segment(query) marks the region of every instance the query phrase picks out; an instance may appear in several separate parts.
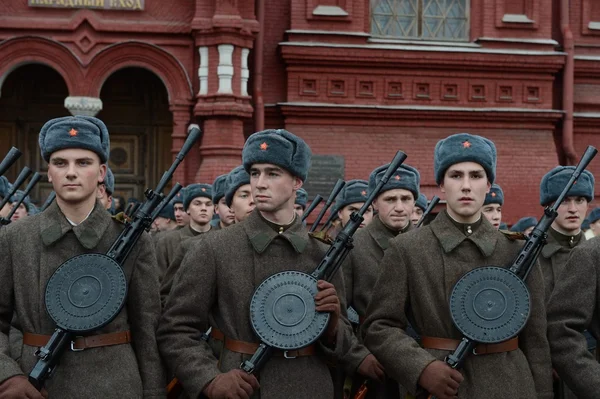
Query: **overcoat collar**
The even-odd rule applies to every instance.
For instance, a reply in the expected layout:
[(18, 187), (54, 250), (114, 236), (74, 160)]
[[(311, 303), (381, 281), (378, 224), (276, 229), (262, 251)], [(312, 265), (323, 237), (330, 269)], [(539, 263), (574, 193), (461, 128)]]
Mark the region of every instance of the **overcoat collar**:
[(543, 247), (541, 255), (547, 259), (551, 257), (556, 253), (562, 250), (566, 252), (570, 251), (573, 248), (578, 245), (581, 241), (583, 234), (582, 232), (572, 237), (572, 244), (570, 244), (571, 238), (558, 232), (551, 227), (549, 231), (547, 239), (547, 243)]
[(399, 234), (404, 233), (413, 229), (412, 222), (411, 224), (410, 219), (406, 227), (396, 234), (391, 230), (382, 222), (378, 216), (375, 216), (370, 224), (365, 228), (380, 248), (385, 251), (389, 248), (389, 240), (395, 237)]
[(429, 226), (441, 245), (445, 253), (449, 253), (461, 244), (464, 240), (468, 239), (474, 243), (485, 257), (491, 256), (495, 249), (499, 233), (484, 217), (479, 226), (474, 229), (473, 233), (467, 236), (464, 232), (457, 228), (448, 215), (446, 211), (442, 211)]
[(45, 212), (40, 215), (40, 230), (43, 242), (45, 246), (50, 246), (59, 240), (68, 232), (72, 230), (78, 240), (85, 249), (92, 249), (96, 247), (111, 222), (111, 216), (101, 205), (97, 200), (92, 212), (87, 219), (77, 226), (72, 226), (68, 221), (60, 209), (56, 201), (54, 201)]
[(256, 208), (243, 223), (245, 231), (255, 251), (260, 254), (264, 252), (276, 237), (280, 236), (290, 243), (297, 253), (302, 253), (306, 247), (309, 239), (308, 232), (302, 223), (301, 218), (295, 217), (293, 224), (281, 234), (272, 229), (263, 219)]

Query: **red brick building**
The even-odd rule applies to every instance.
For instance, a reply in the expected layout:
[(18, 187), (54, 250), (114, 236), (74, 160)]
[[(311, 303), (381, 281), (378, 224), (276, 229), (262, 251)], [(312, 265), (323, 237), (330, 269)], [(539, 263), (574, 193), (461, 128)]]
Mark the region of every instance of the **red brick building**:
[[(506, 191), (505, 218), (511, 223), (524, 214), (539, 215), (539, 180), (556, 163), (573, 164), (589, 143), (600, 147), (600, 137), (596, 131), (600, 116), (600, 2), (587, 0), (83, 0), (23, 0), (0, 3), (0, 154), (15, 144), (26, 152), (19, 165), (45, 169), (37, 148), (37, 132), (49, 118), (72, 114), (96, 115), (106, 122), (111, 133), (111, 167), (115, 172), (119, 194), (139, 197), (145, 187), (154, 185), (184, 141), (188, 123), (199, 122), (205, 132), (201, 142), (181, 166), (176, 177), (179, 182), (208, 181), (238, 164), (245, 136), (263, 127), (284, 127), (306, 139), (318, 157), (312, 179), (313, 191), (337, 173), (349, 178), (366, 178), (373, 167), (390, 160), (397, 148), (409, 153), (408, 163), (421, 170), (423, 190), (428, 196), (438, 192), (432, 175), (434, 143), (449, 134), (466, 131), (486, 136), (496, 142), (499, 152), (497, 180)], [(49, 187), (42, 183), (33, 197), (44, 198)], [(600, 177), (600, 162), (594, 161), (591, 169)]]

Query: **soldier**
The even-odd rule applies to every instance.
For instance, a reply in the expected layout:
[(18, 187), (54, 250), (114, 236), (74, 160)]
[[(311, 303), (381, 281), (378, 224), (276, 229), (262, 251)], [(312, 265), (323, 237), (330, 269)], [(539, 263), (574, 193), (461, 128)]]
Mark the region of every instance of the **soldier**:
[(590, 227), (590, 222), (589, 218), (586, 217), (583, 222), (581, 227), (584, 234), (584, 238), (587, 240), (594, 237), (593, 232)]
[[(338, 195), (335, 202), (335, 209), (341, 221), (341, 228), (342, 230), (350, 219), (351, 214), (358, 211), (366, 201), (369, 188), (369, 183), (364, 180), (348, 180), (345, 185)], [(373, 217), (373, 209), (371, 206), (364, 215), (364, 220), (360, 227), (361, 228), (366, 227), (371, 221)]]
[(503, 191), (499, 185), (493, 184), (490, 189), (490, 190), (486, 195), (482, 210), (482, 213), (495, 229), (499, 229), (502, 221), (502, 209), (504, 198)]
[(152, 224), (151, 232), (154, 232), (154, 236), (157, 240), (162, 236), (157, 233), (166, 233), (171, 231), (177, 228), (176, 218), (175, 217), (174, 208), (172, 202), (170, 202), (165, 205)]
[(221, 229), (229, 226), (235, 222), (235, 213), (227, 206), (225, 198), (225, 192), (227, 184), (227, 174), (217, 176), (213, 183), (213, 203), (215, 206), (215, 213), (220, 217), (212, 222), (212, 226), (216, 229)]
[(183, 206), (186, 188), (185, 187), (181, 189), (172, 202), (174, 207), (174, 211), (178, 228), (183, 228), (189, 224), (189, 216), (186, 212)]
[[(29, 196), (25, 196), (25, 197), (11, 218), (12, 222), (25, 219), (28, 216), (32, 206)], [(16, 206), (16, 203), (24, 196), (24, 192), (18, 189), (12, 199), (12, 207)]]
[(228, 173), (227, 186), (225, 195), (226, 205), (233, 211), (235, 220), (236, 223), (240, 223), (252, 214), (256, 205), (252, 195), (250, 180), (250, 176), (241, 164)]
[[(309, 169), (311, 153), (309, 148), (302, 139), (284, 130), (267, 130), (250, 135), (241, 154), (245, 169), (250, 172), (252, 193), (257, 209), (243, 222), (207, 236), (199, 241), (186, 256), (176, 277), (157, 332), (161, 353), (190, 397), (196, 398), (203, 394), (211, 399), (226, 398), (247, 398), (260, 389), (260, 399), (297, 398), (333, 398), (333, 384), (323, 357), (324, 353), (341, 353), (352, 337), (351, 328), (340, 312), (340, 306), (345, 309), (342, 276), (338, 272), (332, 282), (319, 281), (317, 285), (319, 291), (315, 297), (317, 311), (330, 313), (331, 317), (325, 332), (318, 343), (287, 354), (276, 350), (260, 372), (260, 386), (257, 377), (238, 369), (243, 359), (248, 359), (258, 347), (258, 340), (249, 324), (249, 303), (255, 289), (264, 279), (275, 273), (286, 270), (312, 272), (326, 252), (326, 246), (309, 235), (294, 211), (295, 192), (301, 187)], [(210, 346), (197, 338), (212, 324), (211, 335), (225, 342), (218, 360), (212, 353)]]
[(294, 207), (294, 209), (296, 213), (299, 217), (302, 217), (306, 208), (307, 203), (308, 199), (308, 194), (305, 189), (301, 188), (299, 189), (298, 189), (296, 193), (296, 197)]
[(212, 188), (210, 184), (192, 184), (186, 187), (183, 205), (184, 209), (190, 217), (189, 224), (181, 229), (174, 230), (161, 236), (156, 245), (156, 253), (160, 270), (164, 274), (171, 263), (174, 259), (181, 243), (185, 239), (205, 233), (211, 230), (211, 222), (214, 212), (214, 206), (212, 200)]
[[(378, 213), (367, 227), (357, 232), (354, 240), (355, 246), (349, 255), (349, 260), (343, 267), (347, 303), (357, 311), (360, 321), (364, 320), (373, 289), (380, 273), (380, 263), (385, 251), (389, 246), (389, 240), (412, 229), (413, 225), (410, 219), (413, 214), (416, 199), (419, 195), (420, 175), (416, 169), (407, 165), (401, 165), (380, 192), (373, 205)], [(374, 356), (361, 343), (351, 350), (345, 357), (348, 371), (352, 374), (356, 371), (361, 375), (365, 375), (379, 382), (384, 382), (385, 378), (382, 365), (374, 359)], [(399, 390), (396, 382), (388, 380), (384, 383), (370, 383), (367, 398), (399, 398)], [(383, 165), (372, 172), (369, 179), (369, 192), (375, 188), (385, 173), (389, 165)], [(374, 368), (370, 370), (361, 370), (358, 366), (367, 355), (373, 357)], [(355, 376), (355, 387), (361, 384), (364, 377)]]
[(592, 232), (588, 238), (591, 238), (600, 235), (600, 207), (597, 207), (592, 210), (588, 216), (589, 223), (590, 223), (589, 227), (591, 232)]
[(415, 226), (416, 226), (421, 218), (427, 207), (428, 203), (427, 197), (423, 194), (421, 193), (420, 192), (413, 208), (413, 211), (411, 215), (411, 223)]
[[(577, 181), (558, 208), (558, 216), (552, 224), (548, 232), (547, 243), (543, 248), (539, 259), (544, 277), (546, 303), (548, 303), (558, 278), (563, 272), (572, 249), (585, 241), (581, 227), (584, 218), (587, 212), (588, 204), (594, 199), (594, 176), (588, 171), (583, 171)], [(546, 207), (554, 203), (568, 182), (575, 168), (571, 166), (558, 166), (549, 172), (542, 178), (540, 186), (540, 205)], [(557, 383), (555, 387), (555, 394), (557, 398), (575, 397), (563, 384)]]
[[(496, 165), (496, 149), (494, 143), (483, 137), (462, 133), (447, 137), (437, 143), (434, 153), (434, 170), (436, 182), (446, 196), (447, 206), (429, 225), (392, 239), (380, 265), (382, 272), (374, 288), (363, 326), (366, 347), (375, 355), (385, 368), (387, 375), (395, 379), (417, 398), (425, 398), (428, 392), (440, 399), (459, 398), (551, 398), (553, 394), (549, 352), (546, 330), (543, 277), (537, 263), (527, 279), (531, 300), (531, 317), (518, 337), (496, 345), (479, 345), (467, 358), (461, 371), (452, 369), (442, 360), (457, 347), (462, 335), (453, 324), (449, 308), (449, 296), (456, 282), (467, 272), (485, 265), (509, 266), (521, 248), (521, 244), (495, 229), (480, 213), (485, 197), (495, 179)], [(404, 332), (410, 322), (421, 337), (423, 348)]]
[(537, 225), (538, 221), (535, 217), (523, 217), (516, 222), (510, 229), (511, 232), (522, 233), (527, 236), (531, 233), (536, 225)]
[[(26, 376), (38, 360), (34, 352), (46, 343), (56, 327), (45, 310), (44, 291), (47, 281), (59, 265), (74, 256), (91, 252), (106, 253), (124, 227), (121, 223), (112, 219), (96, 199), (97, 185), (104, 180), (109, 149), (109, 136), (105, 125), (97, 118), (76, 116), (52, 119), (42, 127), (39, 139), (42, 156), (48, 163), (48, 178), (58, 196), (46, 211), (0, 230), (0, 252), (4, 257), (0, 265), (0, 280), (3, 284), (0, 297), (0, 397), (41, 399), (42, 395), (28, 381)], [(65, 352), (51, 378), (45, 383), (49, 398), (72, 398), (91, 397), (104, 398), (163, 397), (166, 376), (156, 344), (155, 331), (160, 313), (157, 266), (149, 237), (144, 234), (122, 267), (127, 279), (128, 295), (124, 308), (113, 321), (101, 329), (90, 334), (91, 339), (77, 338), (72, 345), (78, 350)], [(17, 362), (8, 357), (7, 336), (13, 312), (17, 314), (24, 335), (21, 361)]]
[(98, 189), (97, 196), (101, 203), (105, 209), (110, 210), (113, 208), (113, 199), (114, 187), (115, 181), (113, 172), (107, 167), (106, 175), (104, 181), (98, 185)]

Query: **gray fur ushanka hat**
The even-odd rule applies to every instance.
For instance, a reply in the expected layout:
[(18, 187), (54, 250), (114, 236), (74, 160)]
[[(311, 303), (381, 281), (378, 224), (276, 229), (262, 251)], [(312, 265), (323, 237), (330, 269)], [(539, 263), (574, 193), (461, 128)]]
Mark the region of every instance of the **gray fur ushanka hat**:
[(186, 191), (184, 196), (183, 205), (185, 212), (193, 200), (198, 197), (204, 197), (209, 199), (212, 201), (213, 194), (212, 191), (212, 185), (207, 184), (196, 183), (198, 184), (192, 184), (187, 186)]
[(252, 165), (262, 163), (277, 165), (304, 181), (306, 180), (311, 163), (312, 152), (306, 142), (299, 137), (283, 129), (270, 129), (255, 133), (248, 137), (242, 152), (242, 160), (245, 170), (249, 173)]
[[(575, 169), (575, 166), (557, 166), (543, 176), (540, 185), (540, 203), (543, 207), (554, 202), (565, 188)], [(591, 172), (584, 170), (569, 191), (567, 196), (582, 197), (586, 198), (589, 203), (594, 199), (594, 191), (595, 179)]]
[(484, 205), (495, 204), (503, 205), (504, 200), (504, 196), (503, 191), (499, 185), (495, 184), (493, 184), (490, 189), (490, 190), (486, 195), (483, 206)]
[(367, 181), (355, 179), (347, 181), (345, 185), (340, 192), (336, 198), (335, 205), (334, 209), (338, 211), (342, 209), (346, 206), (355, 203), (363, 203), (367, 200), (369, 192), (369, 186)]
[(437, 185), (443, 184), (444, 175), (449, 167), (455, 164), (465, 162), (474, 162), (482, 166), (486, 173), (489, 182), (493, 184), (495, 180), (496, 171), (497, 153), (495, 145), (492, 141), (484, 137), (465, 133), (458, 133), (450, 136), (439, 141), (436, 145), (434, 152), (434, 173)]
[(302, 188), (301, 188), (296, 191), (295, 205), (296, 204), (302, 206), (303, 210), (306, 207), (308, 199), (308, 194), (306, 190)]
[(66, 117), (56, 118), (45, 123), (40, 131), (39, 142), (42, 158), (48, 162), (52, 153), (64, 149), (77, 148), (89, 150), (97, 154), (103, 164), (107, 162), (109, 157), (110, 147), (109, 134), (106, 125), (98, 118), (87, 116), (70, 116)]
[[(403, 164), (393, 173), (387, 183), (383, 187), (379, 193), (379, 196), (386, 191), (397, 189), (404, 189), (410, 191), (413, 195), (416, 202), (419, 195), (420, 179), (420, 175), (417, 169), (408, 165)], [(369, 177), (369, 192), (373, 191), (384, 176), (389, 164), (385, 164), (372, 171)]]
[(225, 193), (226, 203), (228, 207), (231, 207), (234, 195), (237, 190), (242, 186), (250, 183), (250, 176), (248, 172), (244, 169), (244, 166), (240, 165), (232, 170), (227, 176), (227, 185)]

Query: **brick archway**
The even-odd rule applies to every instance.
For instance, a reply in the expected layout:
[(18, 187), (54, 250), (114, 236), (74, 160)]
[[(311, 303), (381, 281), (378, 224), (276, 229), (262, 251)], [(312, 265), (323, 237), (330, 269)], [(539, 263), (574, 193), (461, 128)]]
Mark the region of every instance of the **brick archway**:
[(52, 68), (61, 75), (68, 89), (69, 93), (76, 93), (81, 90), (80, 87), (84, 84), (85, 80), (80, 61), (65, 45), (53, 40), (36, 36), (23, 36), (21, 37), (8, 39), (0, 43), (0, 93), (5, 78), (13, 71), (17, 68), (23, 65), (37, 63), (43, 64)]
[(141, 42), (131, 41), (113, 45), (108, 47), (97, 54), (90, 63), (86, 75), (88, 82), (88, 95), (92, 97), (99, 97), (104, 82), (116, 71), (127, 67), (141, 67), (149, 70), (158, 76), (166, 87), (170, 104), (190, 104), (194, 95), (190, 79), (182, 64), (171, 54), (157, 46)]

